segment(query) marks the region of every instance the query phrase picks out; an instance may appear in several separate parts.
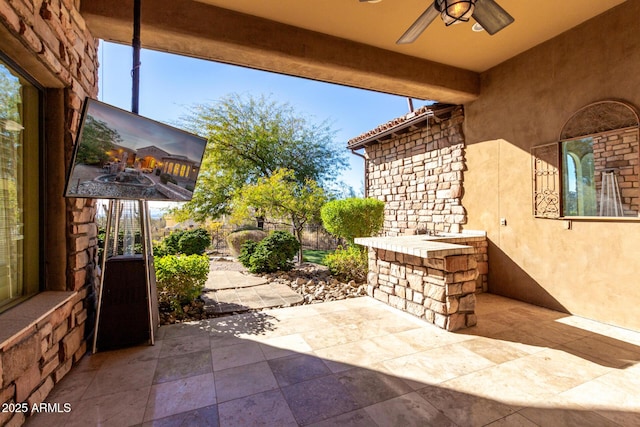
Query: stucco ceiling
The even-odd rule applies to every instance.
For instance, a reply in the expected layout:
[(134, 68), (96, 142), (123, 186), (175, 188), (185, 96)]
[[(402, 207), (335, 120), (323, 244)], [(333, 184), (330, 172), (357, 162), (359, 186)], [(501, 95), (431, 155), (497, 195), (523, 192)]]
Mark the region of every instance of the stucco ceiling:
[[(275, 72), (422, 99), (431, 99), (449, 103), (464, 103), (476, 100), (481, 91), (480, 73), (556, 36), (624, 2), (620, 0), (499, 0), (499, 4), (515, 18), (515, 22), (493, 36), (471, 30), (472, 22), (446, 27), (438, 17), (413, 44), (397, 45), (396, 41), (430, 4), (429, 0), (383, 0), (378, 3), (368, 3), (351, 0), (142, 0), (142, 47)], [(81, 0), (80, 9), (93, 36), (112, 41), (131, 43), (133, 0)]]
[(315, 1), (285, 0), (197, 0), (204, 3), (335, 36), (420, 58), (473, 71), (484, 71), (569, 29), (623, 2), (624, 0), (499, 0), (499, 4), (515, 18), (515, 22), (492, 37), (485, 32), (473, 32), (471, 28), (473, 21), (448, 27), (438, 18), (427, 29), (413, 44), (396, 46), (395, 42), (415, 20), (431, 4), (430, 0), (383, 0), (378, 3), (364, 3), (357, 0), (319, 0)]

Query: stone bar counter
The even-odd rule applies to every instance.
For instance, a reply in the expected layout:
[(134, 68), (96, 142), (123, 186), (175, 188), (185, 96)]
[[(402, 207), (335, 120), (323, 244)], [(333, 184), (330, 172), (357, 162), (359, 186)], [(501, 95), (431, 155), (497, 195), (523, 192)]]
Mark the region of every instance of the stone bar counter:
[(449, 331), (453, 331), (473, 326), (478, 322), (475, 313), (476, 293), (485, 290), (488, 266), (486, 233), (478, 231), (466, 231), (462, 233), (442, 233), (435, 236), (426, 235), (356, 238), (354, 242), (369, 248), (369, 269), (367, 291), (369, 295), (394, 307), (403, 310)]

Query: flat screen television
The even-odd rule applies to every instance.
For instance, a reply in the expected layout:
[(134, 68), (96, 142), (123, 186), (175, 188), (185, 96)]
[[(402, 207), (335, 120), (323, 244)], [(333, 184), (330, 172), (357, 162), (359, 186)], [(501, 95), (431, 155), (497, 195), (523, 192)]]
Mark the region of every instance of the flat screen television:
[(65, 188), (65, 197), (170, 201), (191, 201), (199, 172), (206, 144), (206, 139), (87, 97), (84, 104), (79, 130)]

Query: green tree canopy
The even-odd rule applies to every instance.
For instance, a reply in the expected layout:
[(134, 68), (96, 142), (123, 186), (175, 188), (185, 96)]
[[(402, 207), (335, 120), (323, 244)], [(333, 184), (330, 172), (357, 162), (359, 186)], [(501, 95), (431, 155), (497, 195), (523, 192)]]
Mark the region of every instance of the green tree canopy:
[(181, 118), (180, 126), (194, 133), (207, 137), (208, 142), (200, 173), (199, 181), (192, 200), (181, 208), (189, 212), (190, 217), (200, 220), (219, 217), (222, 213), (230, 213), (230, 202), (235, 192), (245, 185), (257, 183), (260, 178), (267, 178), (282, 168), (292, 171), (289, 179), (302, 184), (312, 179), (321, 187), (334, 180), (340, 171), (346, 167), (346, 151), (334, 142), (335, 132), (327, 121), (315, 123), (287, 103), (279, 103), (267, 97), (241, 96), (237, 94), (231, 94), (214, 103), (195, 105), (188, 116)]
[[(233, 214), (232, 218), (236, 223), (256, 215), (263, 215), (286, 221), (293, 226), (298, 243), (302, 244), (302, 233), (306, 224), (319, 219), (320, 209), (327, 200), (324, 190), (314, 181), (308, 178), (304, 183), (300, 183), (295, 180), (294, 171), (289, 169), (279, 169), (267, 178), (260, 178), (257, 183), (244, 186), (236, 195), (233, 201)], [(301, 245), (299, 260), (302, 260)]]
[(76, 164), (99, 164), (109, 160), (109, 155), (106, 153), (116, 145), (122, 143), (122, 138), (118, 132), (110, 127), (104, 122), (96, 119), (91, 116), (87, 116), (86, 120), (83, 127), (82, 138), (76, 157)]

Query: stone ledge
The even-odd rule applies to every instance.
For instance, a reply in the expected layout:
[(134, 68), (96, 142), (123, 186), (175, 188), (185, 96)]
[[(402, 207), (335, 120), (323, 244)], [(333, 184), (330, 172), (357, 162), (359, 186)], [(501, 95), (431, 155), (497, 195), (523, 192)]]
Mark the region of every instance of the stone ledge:
[(475, 254), (475, 247), (466, 245), (453, 243), (456, 239), (467, 241), (471, 239), (484, 239), (486, 237), (469, 234), (449, 234), (451, 235), (439, 236), (418, 235), (408, 236), (355, 238), (355, 243), (364, 246), (415, 256), (422, 258), (442, 258), (447, 256)]
[(6, 312), (0, 314), (0, 352), (9, 347), (20, 340), (21, 336), (25, 333), (29, 334), (31, 329), (35, 327), (38, 323), (73, 298), (78, 292), (62, 291), (45, 291), (37, 294), (26, 301), (12, 308)]

